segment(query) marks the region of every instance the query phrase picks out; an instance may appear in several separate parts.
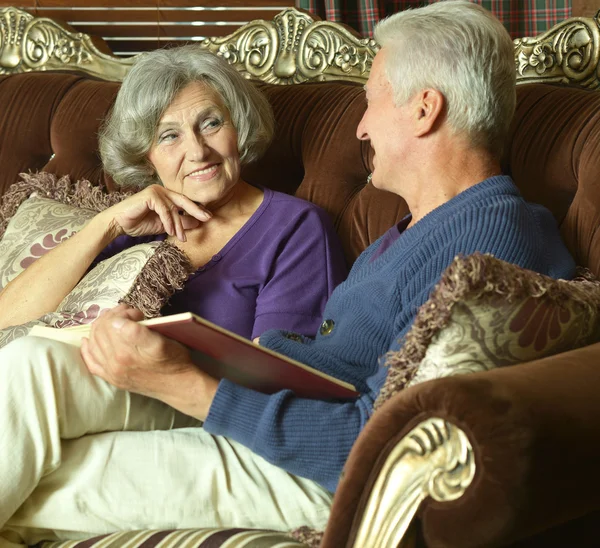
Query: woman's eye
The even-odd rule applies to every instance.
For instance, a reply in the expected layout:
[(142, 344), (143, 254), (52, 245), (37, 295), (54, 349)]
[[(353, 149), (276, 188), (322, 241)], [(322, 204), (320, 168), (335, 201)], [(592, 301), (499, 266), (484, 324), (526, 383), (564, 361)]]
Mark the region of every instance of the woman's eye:
[(169, 142), (175, 139), (177, 135), (175, 133), (171, 132), (169, 133), (165, 133), (160, 135), (158, 139), (159, 144), (160, 143)]
[(201, 127), (202, 131), (206, 131), (208, 132), (213, 131), (219, 128), (222, 124), (222, 120), (218, 118), (209, 118), (203, 122)]

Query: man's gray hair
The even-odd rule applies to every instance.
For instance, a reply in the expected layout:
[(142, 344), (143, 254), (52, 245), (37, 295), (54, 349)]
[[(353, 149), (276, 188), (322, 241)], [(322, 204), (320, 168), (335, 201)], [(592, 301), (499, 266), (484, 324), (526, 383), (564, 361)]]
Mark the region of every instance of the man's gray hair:
[(140, 55), (122, 83), (112, 110), (101, 129), (99, 138), (100, 152), (105, 171), (121, 186), (142, 186), (160, 182), (147, 156), (154, 141), (161, 117), (180, 91), (191, 83), (200, 82), (212, 88), (222, 99), (230, 114), (232, 122), (238, 134), (238, 147), (241, 163), (245, 164), (256, 160), (266, 151), (274, 132), (274, 121), (271, 107), (262, 93), (224, 60), (196, 45), (189, 45), (174, 48), (156, 50)]
[(374, 38), (386, 51), (385, 71), (392, 88), (396, 104), (402, 105), (422, 89), (433, 88), (442, 93), (446, 99), (448, 123), (455, 133), (467, 135), (475, 146), (483, 146), (498, 158), (501, 154), (515, 109), (516, 101), (514, 51), (513, 43), (507, 31), (497, 19), (479, 5), (460, 0), (449, 0), (435, 3), (425, 7), (400, 12), (381, 21), (375, 28)]

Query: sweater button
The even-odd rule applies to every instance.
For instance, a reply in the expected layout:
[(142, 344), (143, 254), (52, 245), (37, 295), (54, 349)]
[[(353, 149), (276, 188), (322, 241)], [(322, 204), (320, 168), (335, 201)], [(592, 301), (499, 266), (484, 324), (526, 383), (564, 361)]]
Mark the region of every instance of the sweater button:
[(325, 336), (330, 334), (332, 331), (334, 327), (335, 323), (334, 321), (330, 319), (325, 319), (322, 323), (320, 327), (320, 334)]

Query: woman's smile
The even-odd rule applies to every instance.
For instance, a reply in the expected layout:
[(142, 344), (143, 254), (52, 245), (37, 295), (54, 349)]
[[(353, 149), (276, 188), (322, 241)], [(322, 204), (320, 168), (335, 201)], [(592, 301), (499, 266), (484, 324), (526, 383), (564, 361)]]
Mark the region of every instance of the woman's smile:
[(196, 170), (185, 176), (200, 181), (204, 181), (212, 179), (216, 175), (220, 168), (220, 164), (213, 164), (205, 168)]

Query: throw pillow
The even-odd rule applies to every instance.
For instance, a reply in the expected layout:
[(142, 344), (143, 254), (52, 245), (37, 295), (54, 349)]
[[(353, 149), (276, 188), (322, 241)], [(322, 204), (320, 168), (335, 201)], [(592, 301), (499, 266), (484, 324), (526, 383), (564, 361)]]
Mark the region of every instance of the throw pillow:
[(34, 174), (21, 174), (22, 180), (12, 185), (3, 196), (0, 205), (0, 290), (33, 262), (79, 230), (97, 213), (127, 197), (130, 193), (107, 193), (100, 187), (95, 186), (84, 180), (72, 184), (68, 176), (60, 178), (48, 173), (42, 172)]
[(0, 244), (0, 290), (4, 287), (30, 265), (42, 256), (78, 231), (95, 215), (96, 211), (71, 206), (34, 194), (23, 202), (8, 224)]
[[(181, 288), (194, 269), (183, 252), (167, 242), (151, 242), (134, 246), (97, 264), (60, 303), (56, 311), (24, 324), (0, 330), (0, 347), (19, 337), (27, 335), (33, 325), (45, 325), (58, 328), (90, 323), (106, 310), (124, 302), (141, 310), (147, 318), (156, 316), (172, 294)], [(95, 214), (129, 194), (108, 195), (83, 180), (71, 186), (67, 178), (58, 179), (46, 173), (27, 176), (26, 185), (20, 184), (15, 189), (21, 194), (20, 200), (14, 200), (15, 188), (7, 192), (13, 211), (10, 219), (5, 201), (0, 209), (5, 215), (5, 232), (0, 244), (0, 279), (7, 283), (45, 253), (78, 230)], [(57, 196), (62, 200), (73, 203), (83, 203), (96, 209), (83, 208), (39, 196), (41, 184), (45, 195)], [(27, 186), (35, 189), (35, 194), (27, 198)]]
[(394, 394), (405, 387), (436, 378), (487, 370), (497, 367), (522, 363), (600, 341), (600, 282), (587, 273), (571, 281), (553, 279), (497, 259), (490, 255), (476, 253), (468, 257), (458, 256), (446, 270), (426, 303), (420, 308), (400, 350), (387, 355), (388, 377), (373, 407), (378, 408)]

